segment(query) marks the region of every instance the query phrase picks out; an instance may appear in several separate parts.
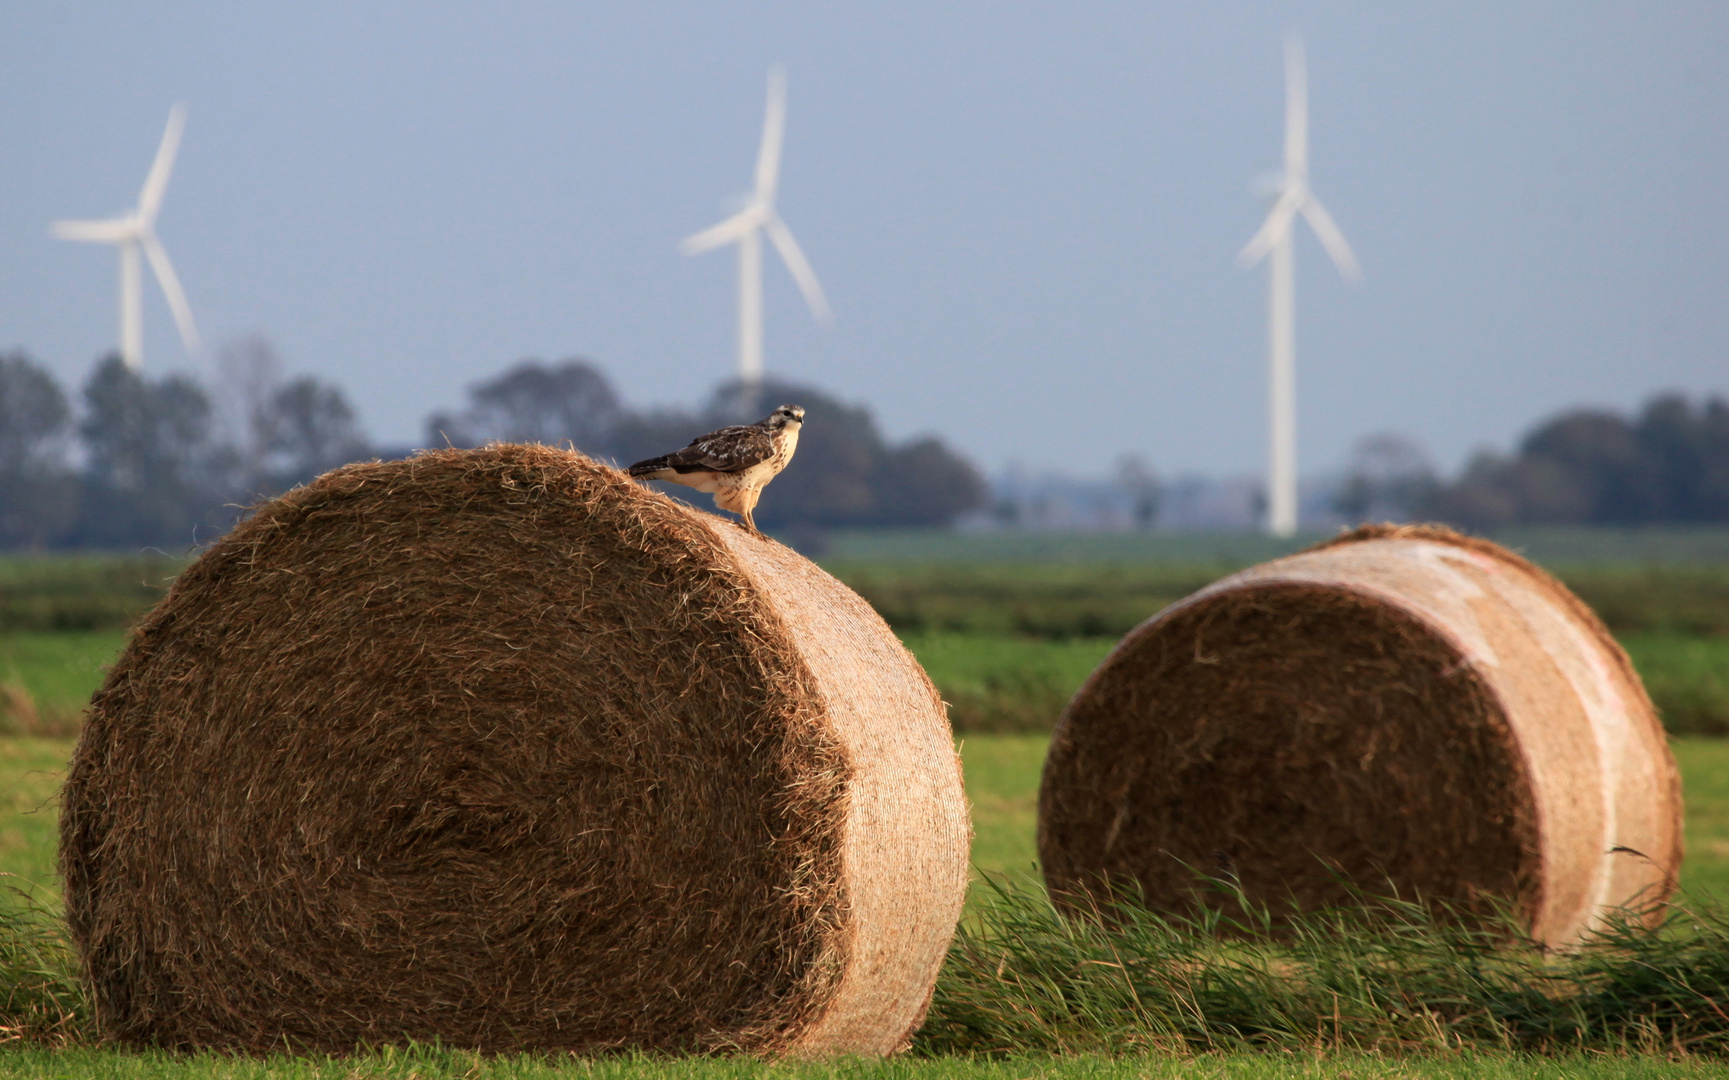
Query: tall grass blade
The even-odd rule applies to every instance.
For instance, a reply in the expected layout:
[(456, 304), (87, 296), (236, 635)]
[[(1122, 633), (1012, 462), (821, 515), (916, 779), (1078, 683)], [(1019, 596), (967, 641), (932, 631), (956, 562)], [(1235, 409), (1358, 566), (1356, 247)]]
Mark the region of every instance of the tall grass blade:
[(1161, 914), (1124, 900), (1079, 918), (1061, 915), (1034, 882), (992, 878), (989, 895), (958, 933), (915, 1049), (925, 1054), (1204, 1052), (1250, 1050), (1392, 1052), (1473, 1048), (1497, 1051), (1646, 1051), (1729, 1054), (1729, 915), (1720, 909), (1676, 913), (1657, 931), (1623, 919), (1577, 950), (1548, 954), (1519, 935), (1511, 920), (1487, 926), (1438, 917), (1425, 903), (1374, 897), (1353, 908), (1274, 915), (1234, 896), (1244, 916)]

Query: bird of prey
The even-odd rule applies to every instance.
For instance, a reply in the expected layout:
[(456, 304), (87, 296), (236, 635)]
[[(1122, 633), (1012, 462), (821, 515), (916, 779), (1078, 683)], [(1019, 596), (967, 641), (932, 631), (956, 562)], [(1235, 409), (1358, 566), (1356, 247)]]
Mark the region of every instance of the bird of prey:
[(762, 490), (790, 461), (795, 452), (805, 411), (796, 405), (780, 405), (764, 420), (750, 425), (728, 426), (698, 437), (680, 451), (634, 463), (628, 470), (632, 477), (672, 482), (712, 494), (717, 508), (742, 515), (745, 526), (759, 534), (752, 515)]

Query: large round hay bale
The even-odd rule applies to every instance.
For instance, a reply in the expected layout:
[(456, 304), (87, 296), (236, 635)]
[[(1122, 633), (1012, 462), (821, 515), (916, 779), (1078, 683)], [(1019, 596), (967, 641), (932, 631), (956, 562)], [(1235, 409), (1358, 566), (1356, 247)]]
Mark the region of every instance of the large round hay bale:
[(884, 1054), (904, 1045), (921, 1020), (965, 894), (970, 830), (953, 746), (939, 700), (921, 669), (864, 601), (793, 551), (641, 488), (607, 466), (545, 447), (503, 446), (346, 467), (266, 505), (191, 565), (139, 627), (95, 699), (65, 787), (61, 847), (68, 914), (103, 1034), (133, 1045), (341, 1051), (411, 1038), (471, 1048)]
[(1501, 547), (1436, 528), (1375, 526), (1226, 578), (1159, 613), (1130, 633), (1077, 693), (1058, 726), (1044, 772), (1039, 809), (1039, 852), (1053, 895), (1098, 894), (1130, 886), (1154, 908), (1181, 910), (1201, 902), (1196, 875), (1235, 880), (1246, 895), (1279, 911), (1351, 902), (1357, 890), (1422, 898), (1467, 917), (1509, 904), (1539, 941), (1574, 943), (1622, 906), (1656, 916), (1673, 887), (1681, 856), (1680, 784), (1659, 721), (1625, 655), (1594, 615), (1559, 582)]

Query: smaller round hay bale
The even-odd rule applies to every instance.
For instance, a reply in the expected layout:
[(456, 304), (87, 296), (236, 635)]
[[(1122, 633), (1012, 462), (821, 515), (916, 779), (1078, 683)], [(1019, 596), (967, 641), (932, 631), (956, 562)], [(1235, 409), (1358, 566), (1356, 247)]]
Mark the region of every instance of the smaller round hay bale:
[(1355, 890), (1417, 896), (1469, 918), (1509, 904), (1536, 939), (1555, 946), (1576, 942), (1623, 906), (1655, 920), (1673, 888), (1681, 859), (1681, 802), (1677, 773), (1658, 719), (1627, 658), (1596, 617), (1559, 582), (1501, 547), (1435, 527), (1370, 526), (1301, 553), (1234, 574), (1160, 612), (1127, 635), (1071, 701), (1056, 730), (1040, 789), (1038, 845), (1052, 895), (1106, 894), (1128, 884), (1154, 909), (1183, 910), (1199, 903), (1196, 874), (1234, 879), (1246, 895), (1279, 911), (1351, 902)]
[(921, 1021), (965, 895), (970, 830), (952, 738), (931, 682), (878, 616), (851, 591), (788, 548), (671, 501), (580, 455), (534, 446), (497, 446), (346, 467), (265, 505), (201, 556), (141, 623), (95, 699), (63, 792), (61, 856), (68, 916), (102, 1033), (129, 1045), (341, 1052), (410, 1038), (490, 1051), (524, 1050), (887, 1054), (903, 1046)]

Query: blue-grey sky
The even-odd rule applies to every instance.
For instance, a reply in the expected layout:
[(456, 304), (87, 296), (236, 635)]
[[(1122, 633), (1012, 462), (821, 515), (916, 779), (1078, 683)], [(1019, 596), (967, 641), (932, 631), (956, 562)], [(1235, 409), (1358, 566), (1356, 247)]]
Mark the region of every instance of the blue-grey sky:
[[(116, 262), (110, 249), (49, 239), (50, 219), (110, 215), (134, 201), (172, 102), (188, 105), (187, 133), (158, 227), (209, 340), (263, 332), (294, 369), (340, 381), (380, 440), (410, 441), (431, 409), (458, 404), (465, 386), (524, 356), (594, 358), (633, 404), (692, 404), (734, 369), (736, 262), (730, 251), (681, 257), (676, 241), (713, 222), (750, 183), (769, 65), (786, 65), (790, 101), (780, 207), (832, 298), (835, 327), (817, 330), (779, 263), (767, 264), (767, 368), (870, 404), (892, 435), (938, 430), (979, 461), (1098, 473), (1129, 450), (1170, 471), (1255, 472), (1265, 456), (1265, 277), (1233, 262), (1264, 212), (1250, 185), (1280, 161), (1283, 33), (1300, 30), (1309, 50), (1313, 185), (1358, 251), (1366, 280), (1346, 287), (1307, 234), (1298, 254), (1299, 425), (1304, 473), (1337, 467), (1358, 435), (1392, 429), (1417, 437), (1450, 467), (1476, 445), (1507, 445), (1536, 418), (1577, 403), (1629, 408), (1659, 389), (1729, 394), (1729, 7), (1718, 3), (1288, 3), (454, 4), (295, 2), (9, 4), (0, 92), (0, 348), (25, 347), (75, 385), (115, 339)], [(153, 283), (146, 295), (146, 361), (153, 371), (200, 369), (182, 350)]]

